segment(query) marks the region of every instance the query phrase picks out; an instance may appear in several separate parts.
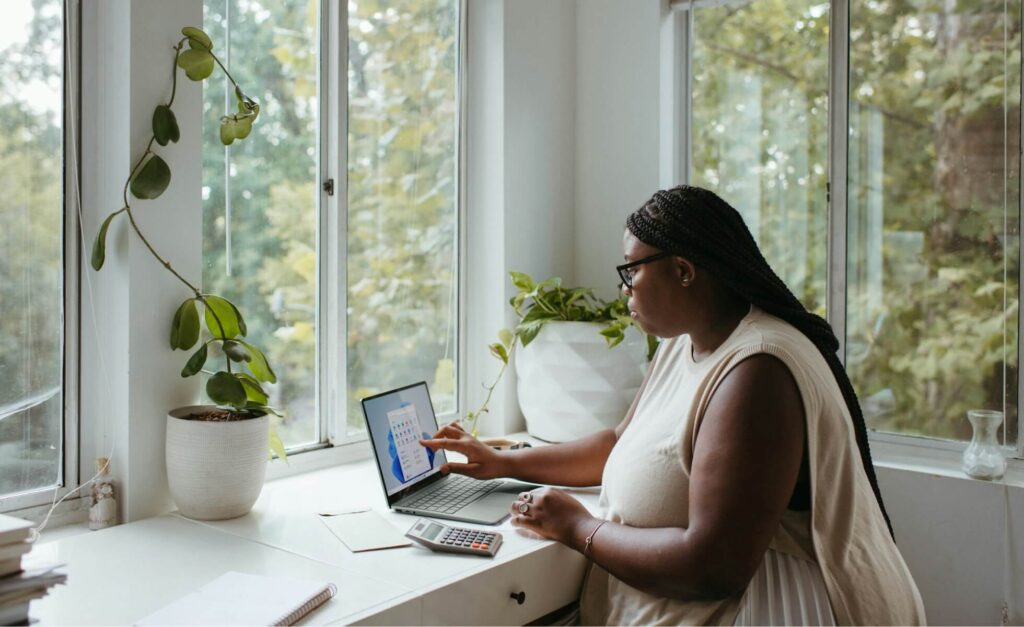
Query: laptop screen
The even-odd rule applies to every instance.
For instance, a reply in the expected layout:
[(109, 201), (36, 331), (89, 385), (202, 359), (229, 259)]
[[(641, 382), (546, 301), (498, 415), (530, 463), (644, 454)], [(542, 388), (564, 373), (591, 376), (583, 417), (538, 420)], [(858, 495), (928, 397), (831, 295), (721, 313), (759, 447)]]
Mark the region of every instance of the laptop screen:
[(432, 437), (437, 431), (438, 427), (426, 383), (421, 382), (409, 386), (364, 399), (362, 405), (377, 462), (388, 497), (439, 472), (440, 466), (446, 462), (445, 453), (441, 451), (434, 452), (418, 443), (420, 439)]

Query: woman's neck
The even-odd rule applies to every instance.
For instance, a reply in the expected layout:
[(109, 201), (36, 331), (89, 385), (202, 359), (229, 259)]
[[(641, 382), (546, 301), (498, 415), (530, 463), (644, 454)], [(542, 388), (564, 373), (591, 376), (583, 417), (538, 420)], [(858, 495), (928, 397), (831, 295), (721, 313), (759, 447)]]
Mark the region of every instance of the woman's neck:
[(750, 303), (732, 294), (727, 294), (716, 298), (710, 299), (712, 306), (705, 310), (705, 314), (691, 329), (689, 334), (691, 342), (694, 361), (700, 361), (715, 351), (733, 332), (750, 310)]

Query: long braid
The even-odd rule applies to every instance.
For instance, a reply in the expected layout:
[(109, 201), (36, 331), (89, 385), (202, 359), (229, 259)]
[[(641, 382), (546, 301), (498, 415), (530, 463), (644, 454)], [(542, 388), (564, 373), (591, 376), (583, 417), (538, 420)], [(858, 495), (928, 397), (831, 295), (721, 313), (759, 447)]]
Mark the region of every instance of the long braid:
[(826, 360), (841, 390), (850, 414), (863, 466), (891, 534), (892, 526), (884, 506), (871, 459), (865, 421), (853, 386), (837, 355), (839, 342), (827, 321), (807, 310), (768, 264), (738, 211), (712, 192), (698, 187), (682, 185), (666, 191), (659, 191), (642, 207), (628, 217), (626, 225), (630, 232), (641, 241), (662, 250), (686, 256), (739, 295), (761, 309), (791, 324), (811, 340)]

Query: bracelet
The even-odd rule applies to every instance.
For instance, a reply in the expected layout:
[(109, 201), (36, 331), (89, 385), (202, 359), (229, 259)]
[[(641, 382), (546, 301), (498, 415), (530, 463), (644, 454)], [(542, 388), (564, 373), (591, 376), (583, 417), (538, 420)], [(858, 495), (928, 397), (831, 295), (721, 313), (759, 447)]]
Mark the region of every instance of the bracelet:
[(607, 522), (607, 520), (603, 520), (599, 522), (599, 523), (585, 540), (583, 549), (582, 554), (585, 558), (590, 559), (589, 554), (594, 537), (598, 530)]

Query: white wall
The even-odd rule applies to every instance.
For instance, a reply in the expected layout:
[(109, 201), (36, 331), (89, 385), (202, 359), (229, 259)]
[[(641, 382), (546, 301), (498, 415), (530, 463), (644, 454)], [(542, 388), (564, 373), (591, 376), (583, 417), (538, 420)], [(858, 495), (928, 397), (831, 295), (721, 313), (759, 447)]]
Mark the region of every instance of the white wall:
[(622, 262), (622, 237), (626, 215), (640, 207), (659, 187), (659, 35), (663, 8), (660, 0), (580, 0), (577, 5), (576, 148), (575, 264), (578, 284), (596, 288), (605, 297), (614, 295), (617, 283), (614, 267)]
[(893, 523), (898, 545), (914, 576), (923, 598), (929, 623), (945, 625), (972, 624), (1001, 624), (1004, 598), (1008, 601), (1008, 624), (1024, 624), (1024, 491), (1021, 487), (974, 480), (951, 473), (936, 473), (877, 465), (877, 473), (884, 500)]
[[(514, 291), (507, 273), (520, 270), (541, 279), (556, 275), (573, 283), (574, 240), (573, 219), (574, 195), (575, 115), (575, 3), (571, 0), (472, 0), (469, 5), (467, 159), (467, 330), (466, 409), (475, 410), (486, 396), (481, 384), (491, 383), (501, 364), (488, 353), (487, 344), (496, 341), (498, 329), (513, 325), (512, 313), (507, 304)], [(491, 412), (479, 425), (482, 433), (499, 434), (524, 428), (515, 399), (515, 373), (509, 368), (491, 402)]]
[[(108, 232), (106, 264), (99, 274), (83, 264), (81, 363), (88, 365), (81, 371), (82, 479), (87, 481), (94, 473), (93, 458), (113, 451), (111, 474), (124, 489), (120, 504), (122, 520), (134, 520), (168, 512), (172, 507), (166, 484), (164, 437), (167, 409), (194, 402), (198, 381), (179, 378), (183, 355), (168, 350), (169, 328), (175, 309), (190, 293), (151, 257), (140, 240), (129, 229), (123, 213)], [(133, 164), (140, 157), (150, 135), (154, 107), (169, 98), (173, 48), (181, 34), (166, 25), (202, 25), (202, 1), (114, 0), (83, 5), (81, 153), (83, 230), (88, 246), (83, 258), (89, 260), (93, 239), (103, 218), (123, 205), (122, 186)], [(186, 157), (200, 153), (201, 86), (183, 78), (179, 82), (174, 107), (181, 131), (180, 141), (165, 148), (153, 145), (171, 166), (172, 182), (161, 199), (131, 202), (139, 225), (153, 246), (181, 273), (195, 282), (201, 279), (201, 160)]]

